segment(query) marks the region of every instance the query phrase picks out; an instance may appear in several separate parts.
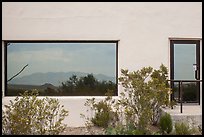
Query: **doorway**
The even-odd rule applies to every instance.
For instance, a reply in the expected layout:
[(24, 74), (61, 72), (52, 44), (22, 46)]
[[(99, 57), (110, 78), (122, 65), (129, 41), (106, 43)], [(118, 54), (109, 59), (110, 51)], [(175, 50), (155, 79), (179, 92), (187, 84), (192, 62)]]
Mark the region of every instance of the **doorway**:
[[(170, 40), (170, 79), (172, 80), (176, 80), (191, 81), (189, 82), (182, 82), (182, 88), (183, 90), (182, 99), (184, 103), (199, 103), (200, 105), (200, 82), (193, 82), (193, 80), (200, 80), (200, 41), (198, 40)], [(179, 91), (180, 87), (178, 82), (172, 82), (171, 85), (173, 92), (171, 96), (171, 100), (175, 100), (177, 102), (181, 101), (180, 100), (180, 95)]]

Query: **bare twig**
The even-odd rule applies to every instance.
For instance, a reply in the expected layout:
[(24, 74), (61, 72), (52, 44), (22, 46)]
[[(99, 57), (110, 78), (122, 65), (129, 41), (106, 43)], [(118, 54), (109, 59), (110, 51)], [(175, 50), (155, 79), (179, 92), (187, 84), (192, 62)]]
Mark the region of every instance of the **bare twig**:
[(8, 80), (6, 81), (9, 82), (10, 81), (22, 72), (28, 65), (28, 64), (24, 66), (21, 70), (22, 71), (20, 71), (15, 75)]

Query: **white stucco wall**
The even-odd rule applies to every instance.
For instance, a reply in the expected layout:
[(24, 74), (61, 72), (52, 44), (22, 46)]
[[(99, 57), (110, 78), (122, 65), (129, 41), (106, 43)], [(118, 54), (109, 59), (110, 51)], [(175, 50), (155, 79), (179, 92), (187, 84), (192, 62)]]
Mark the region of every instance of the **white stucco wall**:
[[(85, 3), (80, 2), (76, 3), (66, 2), (68, 3), (42, 3), (44, 2), (34, 3), (30, 2), (28, 3), (2, 2), (2, 16), (2, 40), (119, 40), (118, 53), (118, 71), (120, 77), (120, 69), (125, 68), (131, 70), (137, 70), (145, 66), (151, 66), (157, 69), (161, 63), (169, 67), (170, 57), (169, 38), (202, 38), (202, 2), (191, 2), (181, 3), (177, 2), (173, 3), (153, 3), (149, 2), (121, 3), (110, 3), (112, 2), (102, 3), (98, 2), (92, 3), (87, 2)], [(70, 114), (64, 121), (70, 126), (84, 126), (84, 120), (80, 117), (80, 113), (85, 113), (86, 109), (84, 106), (87, 97), (59, 97), (60, 102), (68, 109)], [(3, 97), (2, 100), (3, 104), (7, 104), (12, 97)], [(2, 73), (4, 76), (4, 68), (2, 68)], [(4, 84), (4, 80), (2, 76), (2, 84)], [(119, 92), (121, 91), (121, 87), (119, 85)], [(100, 99), (105, 97), (95, 97)], [(4, 85), (2, 90), (4, 93)]]

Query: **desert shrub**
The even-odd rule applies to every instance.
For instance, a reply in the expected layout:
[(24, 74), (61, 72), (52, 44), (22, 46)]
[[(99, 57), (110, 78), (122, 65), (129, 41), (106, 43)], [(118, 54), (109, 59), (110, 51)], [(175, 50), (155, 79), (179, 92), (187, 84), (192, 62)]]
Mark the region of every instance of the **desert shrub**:
[(139, 129), (136, 127), (135, 126), (132, 122), (131, 122), (127, 124), (124, 129), (124, 135), (144, 135), (148, 133), (145, 129)]
[(169, 105), (169, 100), (170, 88), (168, 87), (167, 76), (167, 68), (162, 64), (158, 70), (154, 69), (151, 67), (145, 67), (140, 70), (136, 71), (130, 72), (127, 70), (121, 70), (122, 75), (119, 79), (119, 80), (124, 88), (124, 93), (123, 91), (120, 97), (119, 103), (124, 109), (125, 114), (127, 122), (132, 121), (133, 121), (135, 126), (139, 129), (142, 130), (146, 128), (149, 123), (155, 124), (158, 122), (160, 111), (159, 111), (161, 106), (165, 105), (165, 106)]
[(149, 79), (148, 83), (147, 83), (150, 88), (151, 93), (151, 97), (150, 104), (152, 112), (153, 113), (150, 120), (153, 125), (157, 125), (157, 124), (159, 120), (160, 114), (160, 110), (161, 106), (166, 106), (170, 107), (171, 105), (172, 107), (176, 104), (174, 102), (170, 102), (169, 99), (170, 93), (171, 95), (171, 90), (167, 81), (168, 79), (168, 71), (167, 67), (166, 67), (162, 64), (161, 64), (159, 69), (158, 70), (154, 69), (150, 76), (150, 81)]
[(121, 125), (117, 125), (116, 127), (108, 127), (105, 132), (106, 135), (145, 135), (146, 133), (145, 131), (137, 129), (134, 125), (130, 123), (131, 124), (129, 124), (125, 126)]
[[(121, 76), (119, 79), (120, 84), (122, 85), (124, 89), (121, 93), (117, 101), (113, 100), (111, 96), (108, 96), (104, 101), (96, 102), (94, 98), (86, 100), (85, 106), (89, 106), (94, 112), (96, 116), (89, 119), (87, 118), (89, 122), (95, 125), (107, 128), (107, 134), (149, 134), (147, 128), (148, 124), (152, 124), (157, 125), (160, 113), (160, 106), (170, 106), (169, 97), (171, 93), (171, 89), (169, 87), (167, 80), (167, 68), (162, 64), (158, 70), (154, 69), (151, 67), (145, 67), (137, 71), (130, 72), (127, 70), (121, 69)], [(135, 128), (131, 129), (127, 126), (131, 123)], [(107, 127), (111, 123), (117, 123), (111, 127)], [(113, 119), (115, 115), (116, 119)]]
[(188, 123), (184, 122), (176, 122), (175, 125), (175, 130), (173, 134), (180, 135), (202, 135), (202, 131), (199, 129), (199, 125), (198, 127), (190, 127)]
[(65, 106), (60, 105), (59, 101), (57, 99), (49, 98), (47, 97), (42, 99), (38, 99), (37, 96), (38, 95), (37, 91), (33, 90), (32, 92), (25, 91), (20, 97), (17, 96), (14, 101), (10, 101), (10, 105), (5, 105), (5, 110), (3, 110), (2, 123), (2, 133), (4, 134), (17, 135), (32, 135), (36, 134), (40, 135), (53, 134), (59, 134), (65, 130), (66, 125), (62, 123), (66, 115), (67, 116), (68, 115), (68, 111), (63, 108)]
[(91, 121), (94, 125), (101, 127), (107, 127), (110, 120), (110, 114), (111, 108), (105, 103), (107, 102), (101, 101), (98, 103), (94, 104), (94, 106), (96, 110), (95, 117), (92, 118)]
[(89, 99), (87, 99), (84, 105), (89, 107), (94, 113), (94, 117), (93, 115), (90, 119), (90, 117), (87, 117), (83, 114), (81, 114), (82, 117), (86, 119), (86, 126), (90, 126), (92, 123), (95, 126), (106, 128), (109, 126), (107, 125), (115, 125), (116, 121), (118, 120), (118, 116), (116, 112), (113, 111), (112, 105), (114, 102), (114, 100), (112, 100), (112, 96), (110, 95), (114, 92), (111, 90), (107, 90), (109, 91), (105, 94), (108, 95), (105, 99), (98, 102), (95, 101), (95, 98)]
[(159, 131), (155, 132), (152, 132), (151, 136), (152, 135), (161, 135), (163, 134)]
[(178, 135), (191, 135), (192, 133), (192, 131), (187, 123), (181, 122), (176, 122), (175, 125), (175, 134)]
[(107, 135), (122, 135), (124, 132), (124, 128), (122, 126), (118, 126), (114, 127), (110, 126), (106, 128), (105, 133)]
[(165, 133), (169, 133), (168, 134), (172, 131), (173, 128), (172, 121), (170, 114), (166, 113), (164, 114), (166, 115), (161, 116), (159, 123), (159, 126), (163, 134)]

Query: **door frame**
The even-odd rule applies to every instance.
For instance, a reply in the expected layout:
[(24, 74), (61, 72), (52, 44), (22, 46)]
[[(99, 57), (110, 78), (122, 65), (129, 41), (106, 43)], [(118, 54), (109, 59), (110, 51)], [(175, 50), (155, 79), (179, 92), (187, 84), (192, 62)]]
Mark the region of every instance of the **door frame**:
[[(174, 44), (196, 44), (196, 57), (197, 71), (198, 69), (197, 76), (197, 80), (200, 80), (200, 40), (178, 40), (170, 39), (170, 79), (173, 80), (174, 80)], [(200, 82), (197, 82), (197, 98), (195, 102), (191, 102), (193, 103), (198, 103), (200, 106)], [(174, 100), (174, 93), (172, 93), (171, 96), (171, 101)], [(174, 84), (172, 81), (170, 87), (173, 88)], [(190, 102), (186, 102), (189, 103), (190, 103)]]

